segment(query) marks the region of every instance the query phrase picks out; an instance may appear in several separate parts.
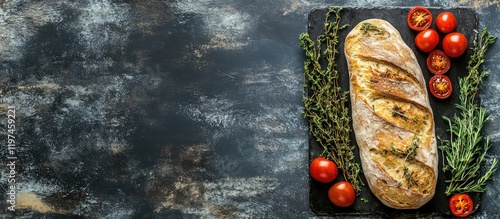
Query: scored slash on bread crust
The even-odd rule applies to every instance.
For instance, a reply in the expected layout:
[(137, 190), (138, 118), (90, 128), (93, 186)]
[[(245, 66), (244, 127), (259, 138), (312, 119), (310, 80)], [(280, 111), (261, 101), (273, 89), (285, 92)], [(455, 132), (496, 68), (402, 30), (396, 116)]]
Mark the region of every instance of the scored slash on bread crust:
[(438, 162), (433, 113), (431, 109), (423, 75), (413, 51), (405, 44), (397, 30), (389, 22), (378, 19), (370, 19), (361, 22), (348, 34), (345, 40), (345, 51), (350, 79), (350, 90), (354, 133), (359, 148), (362, 167), (370, 189), (381, 202), (390, 207), (398, 209), (416, 209), (428, 202), (434, 196), (437, 179), (437, 170)]

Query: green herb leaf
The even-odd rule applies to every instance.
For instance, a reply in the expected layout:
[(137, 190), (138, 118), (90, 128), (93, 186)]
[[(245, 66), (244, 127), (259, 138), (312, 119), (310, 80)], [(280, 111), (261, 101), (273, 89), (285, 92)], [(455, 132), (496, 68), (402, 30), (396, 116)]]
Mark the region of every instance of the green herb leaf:
[(369, 31), (375, 31), (379, 32), (382, 30), (377, 26), (370, 24), (372, 23), (365, 22), (361, 24), (361, 29), (363, 32), (363, 34), (365, 34)]
[(339, 41), (339, 32), (348, 26), (340, 24), (342, 7), (339, 8), (330, 8), (325, 16), (324, 33), (318, 36), (315, 41), (310, 38), (309, 34), (304, 33), (300, 35), (300, 39), (299, 46), (304, 49), (306, 56), (306, 60), (304, 66), (305, 77), (303, 94), (304, 110), (304, 114), (309, 120), (309, 129), (314, 138), (323, 148), (322, 156), (327, 158), (333, 160), (342, 171), (344, 179), (350, 182), (358, 195), (361, 190), (361, 182), (360, 177), (361, 169), (360, 164), (356, 162), (355, 157), (353, 152), (355, 148), (350, 142), (350, 127), (351, 119), (348, 108), (349, 92), (342, 90), (339, 84), (339, 74), (337, 70), (337, 66), (336, 57), (339, 52), (337, 48)]
[[(485, 167), (486, 161), (486, 154), (491, 145), (488, 137), (482, 136), (482, 129), (485, 123), (488, 118), (486, 109), (478, 105), (476, 98), (480, 86), (483, 80), (489, 73), (485, 71), (480, 72), (480, 67), (485, 61), (485, 54), (489, 46), (495, 42), (497, 37), (490, 35), (485, 27), (480, 36), (479, 41), (474, 40), (472, 50), (473, 54), (471, 56), (467, 67), (468, 75), (459, 79), (459, 86), (460, 90), (459, 99), (459, 103), (455, 105), (459, 112), (458, 116), (455, 114), (452, 118), (442, 117), (448, 123), (451, 139), (440, 139), (442, 145), (438, 147), (441, 149), (443, 158), (443, 171), (451, 177), (446, 180), (447, 186), (445, 194), (450, 195), (458, 193), (485, 192), (486, 182), (491, 179), (493, 174), (497, 168), (498, 160), (493, 158), (489, 167)], [(486, 172), (481, 176), (479, 176), (482, 169)]]

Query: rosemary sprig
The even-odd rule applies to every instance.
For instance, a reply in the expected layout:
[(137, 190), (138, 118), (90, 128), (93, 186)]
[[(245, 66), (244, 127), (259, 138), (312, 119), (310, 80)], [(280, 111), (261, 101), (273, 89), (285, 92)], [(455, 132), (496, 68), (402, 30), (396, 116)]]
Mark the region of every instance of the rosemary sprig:
[(358, 195), (361, 190), (360, 186), (361, 182), (359, 176), (361, 169), (360, 165), (355, 160), (354, 152), (355, 147), (350, 145), (350, 134), (351, 130), (350, 125), (351, 119), (347, 105), (349, 99), (349, 95), (348, 91), (342, 91), (339, 82), (339, 74), (336, 68), (336, 56), (338, 53), (337, 46), (339, 42), (339, 37), (338, 32), (348, 26), (346, 25), (340, 25), (342, 7), (338, 8), (330, 8), (326, 14), (324, 28), (324, 33), (317, 37), (316, 42), (312, 40), (308, 33), (302, 33), (300, 36), (300, 41), (299, 45), (305, 50), (306, 59), (304, 63), (305, 76), (303, 93), (304, 111), (305, 116), (309, 119), (309, 130), (318, 142), (323, 148), (322, 156), (327, 158), (333, 160), (342, 171), (344, 179), (350, 181)]
[(480, 71), (480, 67), (485, 61), (485, 54), (489, 46), (495, 42), (497, 37), (490, 35), (485, 27), (480, 35), (479, 42), (474, 39), (472, 50), (473, 53), (468, 62), (468, 75), (459, 79), (460, 92), (459, 97), (459, 102), (456, 106), (460, 113), (459, 115), (454, 115), (452, 119), (444, 116), (444, 120), (448, 122), (451, 138), (448, 140), (441, 140), (442, 144), (439, 148), (443, 151), (443, 162), (446, 161), (443, 165), (443, 171), (452, 177), (446, 180), (447, 186), (445, 193), (447, 195), (458, 193), (484, 192), (486, 188), (486, 181), (490, 179), (497, 168), (498, 160), (494, 158), (484, 174), (479, 177), (481, 168), (485, 168), (485, 163), (486, 154), (492, 145), (491, 144), (488, 136), (485, 137), (481, 135), (482, 128), (488, 118), (486, 109), (478, 105), (475, 99), (480, 86), (484, 78), (488, 75), (487, 71)]

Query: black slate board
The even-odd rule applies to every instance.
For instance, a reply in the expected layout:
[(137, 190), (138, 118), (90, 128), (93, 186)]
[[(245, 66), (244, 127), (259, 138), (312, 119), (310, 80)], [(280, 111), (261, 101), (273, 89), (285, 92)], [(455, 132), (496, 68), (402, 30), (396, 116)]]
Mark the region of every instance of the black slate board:
[[(392, 217), (451, 216), (448, 206), (448, 197), (444, 196), (445, 186), (445, 177), (442, 171), (442, 157), (439, 151), (439, 171), (437, 188), (434, 198), (418, 210), (396, 210), (385, 206), (371, 193), (367, 185), (363, 185), (361, 194), (352, 206), (345, 208), (336, 207), (328, 199), (327, 192), (330, 186), (335, 182), (341, 179), (341, 175), (333, 182), (329, 184), (323, 184), (310, 179), (310, 206), (317, 215), (338, 216), (345, 216), (349, 215), (356, 216), (372, 216)], [(345, 90), (349, 89), (348, 73), (344, 53), (343, 41), (350, 30), (357, 24), (365, 19), (376, 18), (387, 20), (397, 29), (408, 46), (414, 51), (427, 82), (432, 75), (427, 69), (425, 63), (428, 54), (421, 52), (415, 47), (414, 38), (417, 33), (408, 27), (406, 21), (407, 14), (411, 8), (390, 7), (376, 8), (352, 8), (348, 7), (343, 10), (341, 15), (342, 19), (341, 24), (349, 24), (348, 28), (340, 31), (340, 42), (338, 48), (340, 52), (337, 58), (338, 69), (340, 73), (340, 86)], [(450, 137), (447, 131), (448, 125), (444, 123), (442, 116), (450, 117), (457, 112), (453, 105), (458, 102), (458, 78), (466, 75), (467, 60), (471, 53), (468, 49), (465, 54), (458, 58), (452, 60), (452, 66), (446, 75), (450, 77), (454, 86), (453, 94), (449, 99), (441, 100), (430, 97), (430, 102), (434, 113), (436, 130), (436, 136), (440, 136), (446, 139)], [(429, 8), (435, 18), (440, 12), (451, 11), (456, 15), (458, 24), (456, 31), (463, 33), (469, 41), (469, 47), (472, 46), (472, 41), (478, 37), (476, 31), (478, 24), (477, 14), (470, 8)], [(313, 9), (309, 15), (309, 27), (308, 31), (312, 39), (323, 33), (323, 27), (326, 13), (328, 9)], [(321, 153), (321, 146), (310, 135), (309, 140), (311, 161)], [(472, 197), (476, 203), (475, 212), (479, 208), (479, 194)], [(351, 137), (352, 144), (356, 144), (353, 133)], [(368, 202), (364, 203), (360, 198), (365, 198)], [(441, 50), (441, 41), (437, 48)], [(362, 182), (367, 183), (363, 175)], [(434, 20), (431, 28), (435, 28)], [(441, 39), (445, 36), (440, 33)]]

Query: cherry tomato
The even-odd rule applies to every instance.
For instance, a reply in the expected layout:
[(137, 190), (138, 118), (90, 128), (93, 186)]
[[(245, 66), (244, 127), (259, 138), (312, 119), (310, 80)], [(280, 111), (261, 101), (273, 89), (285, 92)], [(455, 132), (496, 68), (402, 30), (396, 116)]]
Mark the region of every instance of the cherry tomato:
[(424, 52), (429, 52), (433, 50), (438, 44), (440, 39), (438, 34), (436, 30), (430, 29), (426, 29), (417, 34), (415, 38), (415, 43), (418, 49), (419, 49)]
[(328, 195), (331, 202), (335, 205), (341, 207), (345, 207), (349, 206), (353, 204), (355, 200), (355, 192), (353, 187), (352, 184), (346, 181), (340, 181), (331, 186), (328, 192)]
[(410, 10), (407, 17), (407, 23), (410, 28), (416, 31), (421, 31), (429, 28), (432, 22), (432, 15), (430, 11), (426, 8), (421, 6), (416, 6), (411, 9)]
[(450, 59), (443, 51), (439, 50), (433, 50), (429, 55), (426, 62), (427, 66), (431, 73), (436, 74), (443, 74), (447, 72), (450, 69), (451, 63)]
[(337, 177), (338, 173), (337, 165), (332, 161), (322, 157), (318, 157), (313, 160), (310, 166), (310, 174), (312, 178), (320, 182), (324, 183), (328, 183), (332, 181)]
[(450, 12), (441, 12), (437, 17), (435, 22), (438, 30), (443, 33), (448, 33), (452, 31), (456, 28), (457, 24), (457, 22), (456, 18), (454, 14)]
[(443, 99), (447, 98), (451, 95), (452, 91), (452, 86), (451, 81), (447, 76), (438, 74), (430, 78), (429, 85), (429, 89), (432, 95), (436, 97), (436, 98)]
[(446, 35), (443, 40), (442, 46), (444, 51), (449, 57), (454, 58), (461, 56), (466, 50), (468, 45), (468, 42), (466, 37), (462, 34), (458, 32), (454, 32)]
[(454, 215), (458, 217), (465, 217), (472, 213), (473, 209), (473, 202), (469, 195), (465, 194), (457, 194), (453, 196), (452, 196), (449, 201), (449, 206), (452, 213)]

